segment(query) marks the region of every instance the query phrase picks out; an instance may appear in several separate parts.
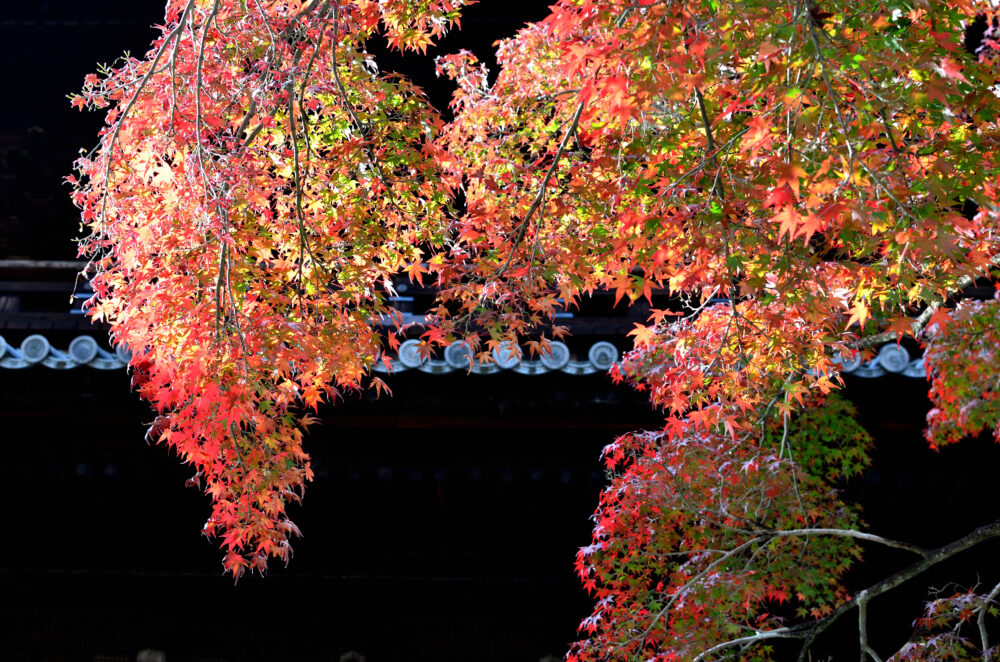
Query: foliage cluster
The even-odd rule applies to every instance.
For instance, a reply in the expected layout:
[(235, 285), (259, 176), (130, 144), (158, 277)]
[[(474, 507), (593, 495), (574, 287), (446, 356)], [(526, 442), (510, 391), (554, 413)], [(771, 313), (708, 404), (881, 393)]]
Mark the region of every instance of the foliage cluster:
[[(594, 541), (578, 557), (578, 572), (599, 600), (570, 659), (767, 660), (774, 639), (799, 639), (804, 660), (815, 638), (850, 610), (858, 611), (861, 654), (879, 660), (867, 636), (867, 601), (1000, 531), (995, 522), (935, 551), (865, 533), (856, 510), (837, 495), (838, 481), (864, 468), (868, 441), (838, 397), (840, 358), (910, 335), (925, 340), (935, 408), (929, 417), (928, 439), (939, 445), (997, 425), (995, 302), (946, 307), (948, 299), (991, 272), (998, 258), (998, 100), (991, 21), (977, 56), (963, 50), (966, 25), (989, 5), (972, 1), (559, 0), (545, 19), (500, 42), (495, 81), (469, 52), (441, 57), (437, 71), (456, 83), (449, 122), (406, 79), (380, 73), (365, 44), (380, 34), (399, 50), (421, 50), (457, 23), (464, 0), (168, 0), (161, 34), (144, 58), (129, 58), (88, 78), (74, 106), (109, 108), (97, 150), (78, 161), (73, 194), (88, 233), (81, 243), (98, 296), (91, 313), (111, 325), (113, 340), (132, 348), (137, 387), (160, 414), (150, 434), (192, 464), (214, 507), (205, 532), (220, 537), (227, 567), (235, 576), (291, 554), (286, 506), (312, 477), (302, 441), (303, 412), (347, 389), (385, 386), (368, 372), (399, 337), (379, 338), (371, 322), (397, 316), (388, 304), (394, 276), (433, 281), (439, 296), (423, 330), (423, 352), (464, 340), (481, 361), (505, 342), (546, 351), (553, 312), (603, 288), (630, 304), (664, 290), (687, 310), (657, 310), (632, 332), (636, 347), (614, 373), (646, 390), (667, 415), (664, 429), (623, 436), (605, 454), (612, 477), (597, 509)], [(984, 627), (996, 590), (935, 603), (920, 631), (977, 621), (980, 639), (944, 638), (953, 649), (992, 655)], [(867, 544), (889, 545), (917, 555), (914, 565), (852, 595), (839, 578)], [(938, 659), (926, 636), (902, 649), (896, 659)]]

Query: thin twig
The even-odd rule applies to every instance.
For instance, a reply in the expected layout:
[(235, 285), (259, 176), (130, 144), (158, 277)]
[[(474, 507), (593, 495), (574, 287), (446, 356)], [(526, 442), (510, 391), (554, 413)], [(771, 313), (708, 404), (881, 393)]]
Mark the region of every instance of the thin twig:
[(497, 270), (491, 277), (495, 279), (504, 273), (509, 267), (513, 259), (516, 248), (522, 240), (530, 224), (532, 216), (541, 207), (549, 180), (555, 171), (568, 143), (570, 137), (574, 135), (584, 108), (584, 102), (580, 101), (577, 105), (569, 127), (564, 134), (551, 163), (540, 182), (536, 196), (518, 227), (512, 244), (510, 253), (504, 265)]

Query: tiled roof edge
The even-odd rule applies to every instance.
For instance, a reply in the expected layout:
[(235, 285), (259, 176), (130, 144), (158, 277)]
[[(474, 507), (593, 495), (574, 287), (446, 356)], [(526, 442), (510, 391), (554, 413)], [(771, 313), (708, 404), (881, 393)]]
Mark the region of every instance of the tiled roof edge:
[[(533, 375), (559, 371), (570, 375), (584, 375), (608, 371), (620, 356), (618, 348), (606, 341), (594, 343), (583, 360), (574, 360), (568, 347), (560, 341), (552, 341), (550, 354), (533, 359), (522, 358), (518, 348), (505, 344), (492, 351), (493, 363), (478, 363), (467, 345), (460, 343), (446, 347), (443, 359), (420, 356), (419, 341), (410, 339), (401, 344), (397, 357), (384, 359), (376, 363), (374, 371), (381, 374), (402, 372), (412, 370), (433, 374), (460, 372), (476, 374), (493, 374), (505, 371)], [(44, 335), (34, 334), (25, 338), (16, 349), (0, 336), (0, 368), (23, 369), (39, 365), (52, 369), (63, 370), (86, 366), (101, 370), (121, 369), (128, 365), (130, 354), (123, 346), (112, 352), (102, 349), (94, 338), (88, 335), (80, 335), (73, 339), (65, 350), (56, 349)], [(873, 378), (895, 373), (914, 378), (926, 378), (923, 358), (912, 358), (906, 348), (890, 342), (882, 347), (875, 358), (862, 364), (860, 357), (837, 359), (842, 373), (856, 377)]]

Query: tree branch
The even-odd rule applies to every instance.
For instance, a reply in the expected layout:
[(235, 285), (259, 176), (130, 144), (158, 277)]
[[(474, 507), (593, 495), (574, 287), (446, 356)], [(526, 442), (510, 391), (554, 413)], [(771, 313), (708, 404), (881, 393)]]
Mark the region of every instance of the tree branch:
[[(846, 344), (849, 349), (864, 349), (899, 339), (900, 332), (892, 331), (886, 331)], [(911, 332), (914, 337), (918, 336), (941, 305), (941, 301), (929, 305), (911, 324)], [(975, 283), (975, 278), (971, 276), (963, 276), (956, 281), (955, 291), (958, 292)], [(988, 260), (992, 265), (1000, 267), (1000, 253)]]
[(555, 171), (568, 143), (569, 139), (575, 132), (584, 107), (584, 102), (579, 102), (576, 108), (569, 127), (566, 131), (557, 149), (552, 162), (543, 177), (532, 203), (518, 227), (510, 253), (504, 265), (494, 273), (493, 278), (500, 276), (508, 269), (513, 259), (514, 251), (523, 239), (533, 215), (540, 207), (543, 201), (548, 182)]
[[(798, 656), (798, 662), (804, 662), (809, 659), (810, 649), (816, 638), (853, 608), (857, 607), (859, 611), (859, 640), (863, 662), (866, 656), (875, 662), (883, 662), (868, 642), (867, 625), (867, 605), (870, 600), (903, 584), (936, 565), (989, 539), (1000, 537), (1000, 519), (990, 524), (979, 527), (965, 536), (934, 550), (928, 550), (912, 545), (901, 543), (858, 531), (833, 529), (806, 529), (768, 532), (773, 536), (809, 535), (844, 535), (879, 543), (920, 554), (923, 559), (861, 591), (823, 619), (811, 625), (805, 624), (756, 632), (752, 635), (729, 640), (712, 646), (693, 658), (692, 662), (699, 662), (716, 652), (730, 648), (775, 638), (802, 639), (803, 643)], [(983, 623), (987, 606), (1000, 592), (1000, 583), (990, 593), (980, 611), (980, 630), (985, 652), (987, 640)], [(714, 567), (750, 545), (764, 540), (765, 536), (756, 536), (716, 560)], [(669, 604), (654, 619), (654, 624), (670, 608)], [(641, 638), (652, 629), (652, 624), (643, 634), (635, 638)], [(705, 571), (692, 579), (697, 580)]]
[(861, 654), (861, 658), (860, 662), (864, 662), (865, 657), (869, 657), (875, 662), (882, 662), (881, 659), (870, 645), (868, 640), (867, 617), (867, 608), (869, 597), (866, 591), (862, 591), (857, 597), (859, 629), (859, 645)]
[[(138, 99), (148, 82), (157, 71), (157, 65), (171, 41), (178, 39), (182, 31), (187, 17), (195, 5), (195, 0), (189, 0), (181, 16), (177, 25), (163, 41), (150, 64), (149, 69), (140, 81), (133, 94), (118, 117), (115, 125), (107, 144), (107, 162), (105, 170), (105, 193), (102, 199), (100, 218), (101, 225), (105, 222), (107, 202), (111, 188), (111, 166), (113, 159), (113, 152), (126, 117)], [(175, 42), (175, 48), (179, 47)], [(88, 264), (93, 262), (92, 258)]]
[[(929, 552), (923, 559), (903, 570), (894, 574), (857, 594), (867, 600), (887, 592), (903, 584), (932, 567), (988, 539), (1000, 537), (1000, 520), (978, 528), (961, 538)], [(842, 616), (859, 604), (857, 597), (846, 602), (816, 625), (806, 637), (798, 657), (798, 662), (805, 662), (808, 651), (814, 640)]]
[(992, 652), (989, 650), (988, 639), (988, 634), (985, 625), (985, 620), (989, 606), (1000, 593), (1000, 584), (998, 582), (984, 600), (978, 611), (977, 624), (980, 636), (984, 662), (991, 662), (993, 658)]
[(760, 641), (779, 638), (790, 639), (794, 639), (801, 638), (808, 633), (805, 629), (798, 627), (788, 627), (756, 632), (754, 634), (720, 643), (704, 651), (692, 660), (692, 662), (700, 662), (706, 659), (710, 655), (721, 650), (747, 644), (754, 644)]
[(777, 537), (789, 537), (798, 536), (821, 535), (848, 537), (877, 543), (886, 546), (907, 551), (926, 557), (933, 553), (925, 548), (907, 543), (885, 538), (877, 535), (849, 529), (821, 528), (805, 528), (799, 529), (769, 531), (765, 533)]

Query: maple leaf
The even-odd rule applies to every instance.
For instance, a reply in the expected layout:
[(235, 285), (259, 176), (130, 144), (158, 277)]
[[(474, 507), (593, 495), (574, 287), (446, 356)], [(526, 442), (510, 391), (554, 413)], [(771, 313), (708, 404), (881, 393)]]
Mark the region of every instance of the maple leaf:
[(926, 327), (929, 330), (933, 328), (940, 332), (947, 330), (948, 326), (953, 322), (949, 309), (944, 307), (937, 307), (933, 312), (928, 320)]
[(704, 429), (708, 430), (717, 418), (718, 414), (717, 410), (713, 407), (694, 410), (688, 414), (688, 416), (692, 423)]
[(421, 262), (417, 261), (409, 264), (403, 269), (408, 275), (411, 282), (416, 281), (419, 285), (423, 286), (423, 274), (429, 273), (429, 270), (425, 268)]
[(648, 319), (654, 326), (664, 321), (667, 317), (674, 316), (682, 316), (684, 313), (662, 309), (657, 309), (653, 308), (650, 312)]
[(901, 339), (903, 335), (909, 334), (913, 335), (913, 325), (916, 319), (909, 317), (899, 317), (887, 326), (886, 330), (897, 334), (897, 339)]
[(604, 102), (606, 103), (610, 113), (616, 116), (621, 126), (625, 126), (631, 118), (635, 108), (635, 104), (629, 92), (629, 80), (622, 76), (613, 76), (603, 79), (600, 87)]
[(637, 346), (645, 346), (651, 344), (656, 339), (656, 331), (655, 326), (647, 326), (640, 324), (634, 324), (635, 328), (626, 334), (629, 336), (633, 336), (635, 345)]
[(764, 207), (785, 207), (793, 205), (796, 200), (796, 196), (788, 185), (782, 184), (781, 186), (777, 186), (770, 190), (764, 202)]
[(962, 72), (962, 67), (949, 57), (942, 57), (934, 69), (944, 77), (958, 80), (969, 83)]
[(775, 174), (776, 178), (775, 185), (775, 189), (787, 185), (794, 194), (796, 200), (798, 200), (800, 195), (800, 178), (804, 178), (808, 175), (802, 168), (795, 164), (787, 163), (779, 164), (775, 169)]
[(850, 316), (845, 326), (849, 327), (856, 323), (863, 328), (866, 320), (870, 318), (870, 310), (867, 304), (862, 299), (856, 299), (850, 310)]
[(788, 600), (788, 594), (787, 590), (781, 587), (770, 587), (766, 590), (765, 597), (769, 600), (775, 601), (781, 604)]
[(389, 396), (393, 395), (391, 389), (386, 385), (384, 381), (377, 377), (372, 377), (371, 385), (376, 389), (376, 394), (380, 396), (384, 390)]
[(782, 208), (778, 213), (773, 216), (771, 220), (779, 224), (779, 228), (778, 237), (779, 239), (787, 233), (789, 239), (795, 238), (801, 217), (794, 207), (789, 205)]
[(808, 212), (804, 217), (799, 218), (800, 223), (797, 231), (795, 237), (802, 236), (804, 245), (808, 245), (811, 238), (816, 232), (820, 232), (825, 228), (826, 224), (825, 220), (820, 216)]
[(748, 121), (747, 125), (748, 129), (741, 139), (740, 148), (740, 152), (749, 152), (751, 158), (756, 157), (760, 150), (769, 147), (772, 140), (771, 132), (772, 126), (771, 122), (767, 117), (760, 115), (755, 115)]
[(786, 47), (774, 44), (770, 42), (763, 42), (760, 47), (757, 54), (757, 58), (759, 62), (765, 62), (779, 55), (784, 51)]
[(571, 42), (564, 46), (565, 51), (563, 57), (563, 62), (561, 66), (562, 73), (569, 78), (573, 77), (584, 68), (588, 60), (593, 57), (593, 46), (580, 42)]

